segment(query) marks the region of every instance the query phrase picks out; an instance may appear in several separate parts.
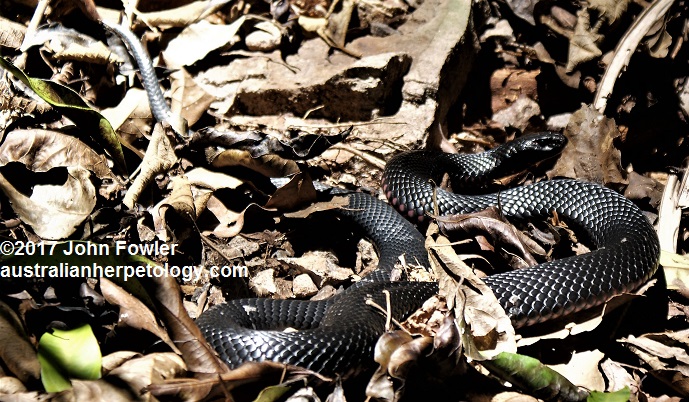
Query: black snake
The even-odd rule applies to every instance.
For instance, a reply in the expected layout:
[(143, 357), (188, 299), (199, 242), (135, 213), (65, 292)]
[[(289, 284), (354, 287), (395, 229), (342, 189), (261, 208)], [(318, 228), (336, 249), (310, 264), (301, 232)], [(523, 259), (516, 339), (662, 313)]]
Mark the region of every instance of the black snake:
[[(517, 328), (559, 317), (604, 303), (610, 296), (635, 289), (655, 272), (659, 257), (658, 240), (654, 230), (638, 207), (618, 193), (596, 184), (567, 179), (540, 182), (487, 195), (461, 195), (434, 188), (432, 182), (439, 183), (443, 173), (448, 172), (456, 185), (468, 181), (489, 182), (493, 172), (506, 173), (512, 170), (504, 165), (511, 159), (526, 160), (520, 152), (547, 154), (565, 141), (561, 135), (546, 133), (512, 142), (485, 153), (474, 155), (445, 154), (423, 151), (410, 152), (398, 155), (387, 164), (383, 179), (386, 197), (406, 216), (418, 220), (434, 210), (434, 197), (441, 215), (472, 212), (499, 205), (501, 213), (509, 219), (548, 219), (554, 212), (572, 228), (584, 232), (597, 249), (590, 253), (544, 263), (534, 267), (490, 276), (485, 280)], [(372, 350), (377, 338), (384, 330), (384, 317), (372, 307), (364, 304), (367, 297), (385, 306), (382, 290), (387, 288), (392, 294), (393, 317), (403, 319), (420, 306), (426, 299), (437, 292), (437, 284), (413, 282), (388, 282), (388, 274), (398, 256), (404, 254), (407, 260), (428, 266), (423, 236), (392, 207), (370, 196), (358, 193), (349, 195), (349, 207), (340, 211), (341, 215), (356, 222), (376, 245), (380, 254), (380, 264), (372, 277), (327, 300), (317, 301), (254, 299), (233, 300), (208, 310), (196, 322), (224, 361), (234, 367), (245, 361), (270, 360), (304, 367), (324, 373), (348, 373), (372, 361)], [(281, 332), (288, 327), (302, 329), (296, 332)]]
[[(385, 195), (401, 213), (414, 220), (421, 220), (436, 208), (441, 215), (477, 211), (498, 204), (503, 216), (516, 220), (549, 218), (555, 212), (573, 228), (584, 232), (596, 248), (590, 253), (544, 263), (531, 268), (490, 276), (486, 280), (515, 325), (519, 327), (559, 317), (601, 304), (612, 295), (635, 289), (650, 278), (657, 269), (660, 251), (656, 233), (639, 208), (621, 195), (600, 185), (569, 179), (546, 181), (485, 195), (461, 195), (434, 188), (445, 172), (451, 177), (455, 189), (466, 183), (482, 185), (558, 152), (566, 142), (562, 135), (547, 133), (520, 139), (482, 154), (472, 155), (443, 154), (424, 151), (403, 153), (389, 160), (383, 178)], [(380, 305), (386, 305), (382, 290), (390, 290), (393, 317), (401, 320), (420, 307), (424, 300), (438, 292), (437, 284), (417, 282), (389, 282), (389, 273), (399, 255), (404, 254), (407, 260), (428, 266), (424, 239), (414, 226), (392, 207), (369, 195), (357, 193), (348, 196), (349, 207), (339, 211), (342, 216), (355, 222), (377, 246), (380, 256), (379, 268), (362, 281), (329, 299), (320, 301), (253, 299), (233, 300), (210, 309), (199, 317), (197, 323), (220, 357), (233, 368), (245, 362), (269, 360), (302, 367), (326, 374), (346, 374), (371, 364), (373, 344), (384, 330), (384, 317), (364, 301), (368, 298)], [(154, 116), (161, 121), (169, 119), (171, 114), (158, 85), (150, 60), (130, 31), (112, 25), (104, 24), (123, 38), (138, 63)], [(299, 329), (295, 332), (282, 332), (287, 327)]]

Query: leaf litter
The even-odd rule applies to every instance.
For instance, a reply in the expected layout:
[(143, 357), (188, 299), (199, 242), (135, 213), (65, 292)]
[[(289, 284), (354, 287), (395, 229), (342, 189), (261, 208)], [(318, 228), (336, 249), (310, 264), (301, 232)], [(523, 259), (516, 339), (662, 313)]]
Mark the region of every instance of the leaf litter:
[[(195, 135), (184, 142), (154, 122), (134, 74), (122, 75), (112, 62), (122, 62), (97, 28), (74, 24), (74, 18), (115, 18), (123, 10), (98, 7), (91, 3), (35, 10), (36, 17), (55, 24), (36, 30), (29, 9), (14, 2), (0, 24), (1, 38), (24, 37), (24, 42), (5, 40), (4, 65), (15, 73), (2, 77), (1, 108), (4, 239), (24, 241), (90, 239), (105, 243), (162, 241), (179, 245), (179, 256), (153, 256), (156, 262), (201, 267), (198, 281), (146, 280), (125, 286), (95, 279), (57, 282), (2, 277), (4, 308), (13, 319), (1, 325), (6, 389), (28, 400), (39, 399), (35, 361), (36, 340), (50, 328), (88, 322), (103, 350), (103, 380), (71, 380), (73, 399), (247, 399), (283, 396), (321, 398), (331, 392), (333, 400), (363, 400), (365, 394), (387, 400), (439, 397), (451, 390), (457, 400), (526, 398), (514, 388), (529, 369), (508, 369), (512, 373), (497, 380), (487, 358), (514, 351), (539, 358), (545, 374), (554, 369), (565, 377), (541, 388), (530, 378), (520, 391), (548, 399), (578, 399), (581, 390), (619, 391), (603, 399), (676, 400), (689, 395), (687, 384), (687, 235), (682, 194), (686, 194), (686, 81), (686, 3), (661, 0), (652, 3), (594, 1), (582, 3), (427, 1), (277, 1), (270, 4), (245, 0), (233, 3), (204, 1), (124, 8), (138, 37), (143, 35), (172, 108), (190, 123)], [(223, 299), (260, 293), (268, 297), (326, 297), (375, 267), (373, 248), (326, 212), (338, 204), (312, 204), (319, 196), (310, 179), (341, 188), (378, 192), (382, 162), (394, 153), (423, 146), (473, 153), (527, 133), (547, 129), (565, 132), (571, 143), (559, 158), (518, 181), (565, 176), (594, 181), (624, 192), (658, 222), (666, 274), (637, 292), (612, 298), (603, 311), (535, 333), (516, 333), (474, 273), (507, 265), (516, 266), (583, 252), (575, 236), (556, 219), (523, 229), (493, 216), (462, 217), (458, 222), (468, 240), (455, 240), (456, 228), (443, 228), (454, 242), (434, 233), (428, 242), (443, 297), (428, 302), (404, 327), (413, 334), (392, 332), (392, 342), (366, 392), (298, 369), (265, 363), (228, 371), (203, 340), (191, 317)], [(211, 276), (209, 266), (247, 267), (252, 277), (221, 280)], [(291, 176), (293, 181), (279, 189), (267, 178)], [(17, 364), (16, 353), (26, 353), (25, 364)], [(52, 113), (32, 89), (54, 106)], [(102, 293), (108, 302), (95, 304)], [(80, 282), (91, 291), (78, 292)], [(60, 105), (55, 94), (69, 100)]]

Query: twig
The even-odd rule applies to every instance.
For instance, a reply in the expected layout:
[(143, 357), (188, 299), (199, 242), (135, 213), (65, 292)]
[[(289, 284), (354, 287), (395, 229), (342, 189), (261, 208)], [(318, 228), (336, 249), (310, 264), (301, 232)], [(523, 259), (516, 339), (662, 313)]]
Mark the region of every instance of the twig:
[(385, 168), (385, 161), (365, 153), (354, 148), (348, 145), (342, 144), (336, 144), (331, 147), (331, 149), (336, 149), (344, 151), (349, 152), (359, 157), (368, 163), (382, 170)]

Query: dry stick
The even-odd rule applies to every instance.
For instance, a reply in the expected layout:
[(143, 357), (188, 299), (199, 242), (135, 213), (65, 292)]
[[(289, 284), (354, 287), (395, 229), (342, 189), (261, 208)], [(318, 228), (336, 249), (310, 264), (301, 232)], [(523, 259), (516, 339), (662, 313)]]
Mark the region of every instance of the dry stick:
[(625, 34), (615, 49), (614, 56), (604, 74), (593, 101), (594, 108), (600, 112), (603, 113), (607, 105), (607, 100), (613, 90), (616, 79), (620, 74), (623, 68), (627, 66), (633, 54), (641, 41), (658, 20), (664, 17), (675, 0), (656, 0), (640, 14)]
[(350, 146), (343, 144), (336, 144), (331, 147), (331, 149), (336, 149), (344, 151), (349, 152), (359, 157), (368, 163), (375, 166), (381, 170), (385, 168), (385, 162), (380, 159), (358, 150)]
[(390, 309), (390, 296), (388, 290), (382, 290), (386, 295), (387, 309), (383, 307), (378, 304), (373, 300), (369, 298), (365, 299), (365, 304), (373, 307), (379, 310), (382, 314), (386, 316), (386, 329), (389, 329), (391, 327), (391, 323), (393, 323), (401, 330), (410, 335), (412, 335), (409, 331), (402, 326), (401, 322), (392, 317)]
[(31, 20), (26, 30), (24, 38), (24, 42), (20, 49), (23, 53), (31, 46), (31, 42), (43, 18), (43, 16), (51, 0), (40, 0), (37, 5)]

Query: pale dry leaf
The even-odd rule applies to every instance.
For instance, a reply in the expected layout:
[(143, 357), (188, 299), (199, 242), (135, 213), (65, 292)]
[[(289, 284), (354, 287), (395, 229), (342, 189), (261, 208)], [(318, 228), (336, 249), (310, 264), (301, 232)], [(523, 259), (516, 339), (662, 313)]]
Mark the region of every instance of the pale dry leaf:
[(48, 240), (57, 240), (66, 238), (73, 234), (78, 226), (89, 216), (96, 204), (96, 190), (90, 180), (90, 172), (80, 167), (70, 167), (65, 181), (62, 185), (48, 184), (34, 184), (31, 196), (27, 196), (15, 188), (4, 176), (0, 174), (0, 188), (10, 200), (14, 210), (23, 222), (29, 225), (39, 237)]
[(134, 88), (129, 88), (121, 102), (116, 106), (112, 108), (103, 109), (101, 113), (111, 124), (113, 128), (121, 134), (126, 142), (130, 144), (140, 137), (146, 135), (150, 134), (152, 116), (146, 91), (142, 89)]
[(183, 68), (179, 68), (170, 75), (171, 83), (171, 110), (179, 115), (187, 121), (190, 126), (196, 123), (208, 110), (211, 104), (215, 101), (215, 97), (211, 96), (198, 85), (195, 82), (190, 74)]
[(650, 56), (657, 58), (663, 58), (667, 56), (669, 52), (669, 49), (673, 42), (672, 36), (667, 32), (666, 25), (666, 18), (658, 19), (655, 23), (649, 30), (646, 36), (644, 44)]
[(601, 13), (601, 17), (606, 19), (610, 23), (616, 21), (626, 11), (629, 1), (630, 0), (587, 0), (589, 7), (595, 9)]
[(507, 0), (506, 3), (515, 14), (519, 17), (528, 22), (532, 25), (535, 25), (535, 20), (533, 15), (535, 6), (538, 2), (538, 0)]
[(578, 65), (596, 58), (600, 57), (602, 53), (597, 44), (604, 38), (591, 27), (589, 20), (589, 14), (587, 9), (583, 9), (577, 12), (577, 22), (570, 43), (568, 58), (566, 69), (567, 72), (572, 72)]
[(606, 354), (596, 349), (594, 350), (573, 353), (571, 360), (565, 364), (551, 365), (549, 367), (561, 374), (575, 385), (590, 390), (597, 390), (601, 391), (605, 389), (605, 382), (599, 368), (599, 364)]
[(635, 381), (633, 376), (620, 364), (606, 357), (601, 363), (600, 367), (608, 385), (606, 391), (617, 391), (627, 386), (631, 388), (633, 394), (637, 394), (639, 384)]
[(195, 168), (185, 173), (185, 174), (191, 185), (212, 190), (216, 190), (225, 188), (230, 189), (235, 189), (244, 183), (243, 181), (229, 175), (222, 173), (213, 171), (203, 168)]
[[(449, 241), (440, 235), (435, 241), (431, 236), (426, 239), (426, 246), (429, 251), (430, 262), (438, 280), (441, 296), (445, 296), (449, 307), (455, 309), (455, 316), (461, 322), (465, 322), (470, 331), (464, 335), (463, 344), (465, 348), (465, 354), (475, 360), (482, 360), (503, 352), (516, 352), (515, 331), (508, 316), (489, 287), (474, 274), (471, 268), (462, 262), (451, 247)], [(460, 283), (454, 278), (462, 278)]]
[(200, 21), (188, 26), (175, 38), (169, 42), (167, 48), (161, 53), (170, 68), (179, 68), (185, 66), (189, 66), (206, 57), (210, 52), (221, 49), (230, 47), (238, 41), (237, 33), (245, 21), (245, 17), (242, 16), (229, 25), (215, 25), (205, 20)]
[(144, 13), (142, 12), (137, 12), (136, 15), (149, 26), (161, 28), (176, 27), (186, 27), (203, 19), (226, 5), (231, 0), (202, 0), (200, 1), (195, 1), (185, 5), (176, 8)]
[(96, 41), (85, 46), (79, 43), (47, 42), (53, 46), (48, 46), (54, 53), (54, 57), (59, 60), (68, 61), (72, 60), (77, 61), (104, 65), (113, 62), (113, 54), (111, 50), (107, 48), (103, 42)]
[(183, 358), (174, 353), (151, 353), (144, 356), (126, 361), (120, 366), (112, 370), (105, 379), (98, 380), (112, 382), (116, 379), (123, 382), (132, 390), (137, 390), (136, 395), (140, 395), (145, 388), (153, 384), (159, 384), (185, 375), (187, 368)]

